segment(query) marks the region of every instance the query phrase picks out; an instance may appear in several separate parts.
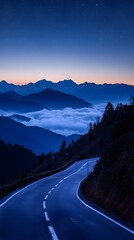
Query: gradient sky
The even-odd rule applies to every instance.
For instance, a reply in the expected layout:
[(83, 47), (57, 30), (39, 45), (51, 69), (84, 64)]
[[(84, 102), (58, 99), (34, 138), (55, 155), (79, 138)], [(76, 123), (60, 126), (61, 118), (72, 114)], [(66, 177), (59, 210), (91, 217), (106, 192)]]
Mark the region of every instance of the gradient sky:
[(106, 82), (108, 83), (121, 82), (130, 84), (134, 84), (134, 0), (0, 0), (0, 80), (4, 79), (12, 83), (23, 84), (29, 82), (33, 82), (44, 78), (49, 80), (56, 81), (70, 78), (79, 83), (84, 81), (100, 83)]

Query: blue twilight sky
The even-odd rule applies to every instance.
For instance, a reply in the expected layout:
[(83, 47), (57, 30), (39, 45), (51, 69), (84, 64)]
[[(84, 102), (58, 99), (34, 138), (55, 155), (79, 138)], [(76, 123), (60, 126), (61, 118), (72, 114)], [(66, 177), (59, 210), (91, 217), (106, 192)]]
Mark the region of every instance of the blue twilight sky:
[(19, 84), (23, 84), (31, 81), (34, 82), (43, 78), (55, 81), (66, 79), (72, 79), (78, 83), (86, 81), (100, 83), (107, 82), (121, 82), (134, 84), (134, 0), (0, 0), (0, 80), (4, 79), (9, 82), (13, 82)]

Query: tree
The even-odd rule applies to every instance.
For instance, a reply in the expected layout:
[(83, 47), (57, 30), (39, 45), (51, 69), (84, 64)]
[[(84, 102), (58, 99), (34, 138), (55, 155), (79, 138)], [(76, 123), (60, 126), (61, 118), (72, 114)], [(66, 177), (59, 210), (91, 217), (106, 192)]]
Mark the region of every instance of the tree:
[(42, 154), (38, 156), (38, 163), (41, 164), (44, 162), (45, 158), (45, 154), (43, 152)]
[(105, 111), (104, 111), (102, 119), (104, 120), (106, 118), (111, 115), (112, 112), (113, 114), (114, 108), (113, 106), (109, 101), (105, 108)]
[(93, 124), (91, 122), (89, 125), (89, 130), (90, 132), (93, 128)]
[(96, 121), (97, 125), (100, 121), (100, 117), (98, 116), (97, 116)]
[(72, 145), (75, 143), (74, 138), (71, 142), (71, 146)]
[(94, 122), (93, 125), (93, 129), (98, 125)]
[(134, 96), (131, 96), (129, 102), (130, 100), (130, 105), (134, 105)]
[(116, 111), (122, 109), (123, 108), (123, 104), (122, 103), (118, 103), (115, 109)]
[(60, 148), (60, 152), (63, 152), (65, 150), (66, 146), (67, 145), (65, 140), (63, 140), (63, 141)]

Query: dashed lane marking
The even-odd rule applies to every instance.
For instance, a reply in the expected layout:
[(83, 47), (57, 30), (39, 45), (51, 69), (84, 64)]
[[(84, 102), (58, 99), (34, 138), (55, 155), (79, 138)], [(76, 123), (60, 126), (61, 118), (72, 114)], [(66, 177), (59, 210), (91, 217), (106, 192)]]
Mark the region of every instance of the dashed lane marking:
[(44, 212), (46, 221), (50, 221), (48, 215), (48, 213), (46, 212)]
[(47, 200), (48, 196), (47, 194), (44, 199)]
[(55, 232), (53, 227), (52, 226), (48, 226), (48, 229), (53, 240), (58, 240), (58, 238)]
[[(47, 200), (49, 194), (50, 195), (54, 189), (60, 185), (63, 181), (79, 172), (87, 163), (85, 164), (79, 169), (73, 173), (65, 177), (59, 181), (60, 182), (56, 184), (55, 187), (51, 188), (51, 190), (49, 191), (45, 197), (45, 200)], [(48, 229), (50, 233), (52, 240), (58, 240), (58, 238), (52, 225), (48, 226)], [(46, 221), (49, 221), (51, 223), (49, 218), (48, 215), (47, 210), (45, 213), (44, 211)], [(46, 207), (46, 202), (43, 202), (43, 209), (45, 205), (45, 209)]]
[(43, 201), (43, 209), (46, 209), (46, 203), (47, 202)]

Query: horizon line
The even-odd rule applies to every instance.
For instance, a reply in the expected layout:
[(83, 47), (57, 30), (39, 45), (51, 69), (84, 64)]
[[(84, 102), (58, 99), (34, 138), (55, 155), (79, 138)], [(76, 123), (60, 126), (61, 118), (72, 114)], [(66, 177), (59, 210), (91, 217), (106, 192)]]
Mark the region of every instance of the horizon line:
[(31, 81), (23, 84), (19, 84), (11, 82), (8, 81), (4, 79), (0, 80), (0, 84), (2, 82), (6, 82), (8, 84), (12, 84), (16, 86), (24, 86), (30, 84), (35, 84), (41, 81), (45, 81), (49, 82), (56, 83), (67, 81), (71, 81), (78, 85), (87, 83), (88, 85), (88, 83), (98, 85), (106, 85), (104, 84), (109, 85), (118, 85), (116, 84), (121, 85), (123, 85), (134, 86), (134, 84), (130, 84), (122, 82), (120, 84), (119, 82), (111, 83), (112, 82), (106, 83), (108, 82), (99, 83), (87, 81), (79, 83), (78, 83), (75, 81), (71, 79), (64, 79), (57, 81), (48, 80), (44, 78), (45, 79), (40, 79), (33, 82)]

